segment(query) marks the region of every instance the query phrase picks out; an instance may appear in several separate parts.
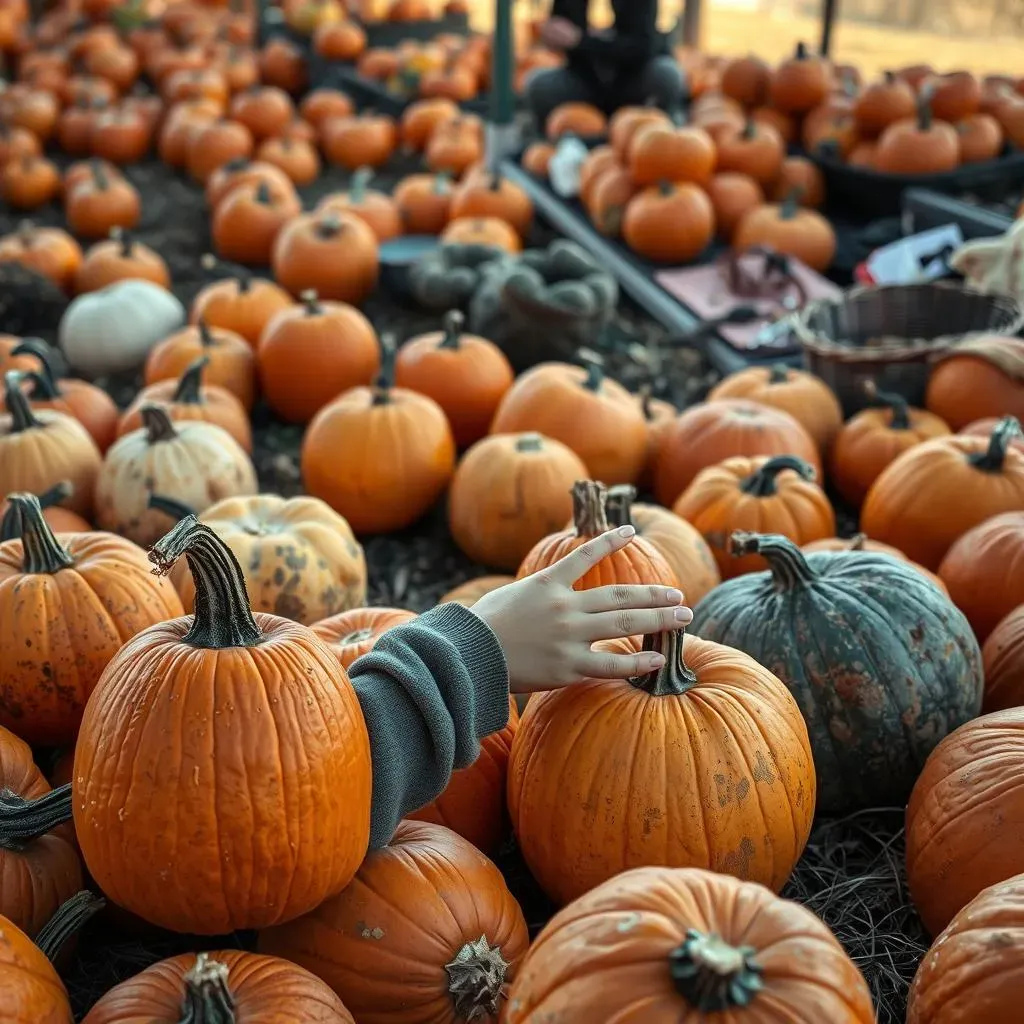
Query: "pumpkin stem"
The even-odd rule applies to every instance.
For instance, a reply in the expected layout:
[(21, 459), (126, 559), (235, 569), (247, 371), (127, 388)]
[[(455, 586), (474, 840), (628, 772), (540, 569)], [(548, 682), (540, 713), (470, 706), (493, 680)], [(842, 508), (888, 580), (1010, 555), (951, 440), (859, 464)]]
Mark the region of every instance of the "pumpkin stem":
[(17, 234), (19, 243), (26, 249), (32, 248), (36, 240), (35, 225), (30, 219), (25, 219), (18, 223)]
[(322, 309), (319, 303), (319, 299), (318, 292), (314, 289), (303, 290), (299, 297), (304, 304), (306, 315), (311, 316), (321, 315)]
[[(16, 506), (9, 504), (0, 522), (0, 542), (21, 538), (21, 516)], [(62, 481), (37, 496), (41, 509), (57, 506), (73, 494), (73, 487), (69, 481)]]
[(151, 445), (176, 439), (178, 435), (165, 407), (147, 401), (141, 408), (140, 413), (143, 423), (147, 431), (147, 444)]
[(226, 965), (210, 958), (209, 954), (204, 952), (197, 955), (194, 965), (184, 976), (185, 994), (179, 1024), (235, 1024), (234, 1001), (228, 986), (228, 969)]
[(208, 348), (216, 345), (216, 340), (205, 318), (206, 317), (198, 317), (196, 325), (199, 336), (200, 343), (203, 348)]
[(803, 459), (790, 455), (783, 455), (770, 458), (758, 469), (753, 472), (740, 483), (740, 488), (743, 493), (760, 498), (767, 498), (777, 493), (777, 476), (784, 471), (796, 471), (804, 480), (813, 481), (816, 475), (813, 467)]
[(1014, 416), (1005, 416), (995, 425), (990, 436), (987, 450), (983, 453), (973, 454), (968, 457), (968, 461), (977, 469), (987, 472), (1002, 472), (1007, 452), (1012, 441), (1017, 438), (1022, 436), (1021, 424)]
[(272, 200), (271, 194), (267, 182), (262, 180), (258, 182), (254, 195), (254, 200), (262, 205), (270, 205)]
[(365, 202), (367, 189), (374, 176), (374, 172), (372, 168), (368, 167), (362, 167), (355, 171), (351, 179), (348, 192), (348, 199), (355, 204), (361, 204)]
[(659, 182), (658, 189), (660, 195), (664, 197), (670, 197), (675, 191), (675, 185), (666, 179)]
[(167, 575), (179, 557), (185, 555), (195, 586), (194, 622), (183, 640), (194, 646), (211, 650), (256, 646), (262, 642), (263, 634), (253, 616), (249, 602), (243, 573), (234, 554), (211, 528), (199, 522), (194, 515), (189, 515), (176, 525), (150, 549), (149, 558), (156, 566), (156, 575)]
[(692, 928), (687, 930), (685, 941), (669, 954), (670, 973), (676, 989), (691, 1007), (701, 1014), (728, 1013), (735, 1008), (748, 1006), (763, 987), (762, 968), (755, 959), (756, 951), (752, 946), (734, 947), (715, 934), (704, 933)]
[(6, 408), (11, 418), (10, 434), (15, 434), (30, 429), (44, 427), (43, 423), (36, 418), (27, 398), (21, 389), (20, 385), (26, 378), (27, 374), (17, 371), (8, 371), (4, 376), (4, 397)]
[(619, 484), (608, 489), (605, 504), (605, 511), (609, 527), (614, 528), (630, 525), (634, 525), (632, 519), (632, 504), (635, 500), (637, 493), (636, 488), (629, 484)]
[(911, 428), (911, 423), (908, 403), (904, 397), (896, 393), (879, 390), (874, 381), (869, 380), (865, 384), (864, 390), (869, 399), (875, 404), (889, 409), (891, 413), (889, 428), (896, 430), (907, 430)]
[(600, 358), (595, 355), (583, 355), (581, 352), (580, 359), (587, 371), (587, 375), (583, 383), (583, 387), (595, 393), (599, 391), (601, 387), (605, 376), (603, 366)]
[(56, 381), (46, 375), (45, 371), (24, 371), (24, 379), (31, 382), (33, 386), (29, 397), (29, 401), (51, 401), (61, 397), (57, 387)]
[(653, 396), (652, 384), (648, 383), (641, 386), (638, 392), (638, 396), (640, 400), (640, 405), (642, 414), (647, 422), (651, 422), (654, 418), (653, 410), (651, 404)]
[(780, 384), (788, 382), (789, 378), (789, 367), (783, 363), (777, 363), (770, 366), (769, 371), (768, 384)]
[(74, 565), (74, 560), (68, 551), (60, 544), (48, 522), (44, 518), (39, 500), (36, 495), (25, 492), (16, 492), (7, 496), (10, 507), (5, 518), (16, 510), (20, 523), (19, 533), (23, 548), (23, 572), (27, 574), (54, 574)]
[(380, 340), (381, 354), (381, 368), (374, 385), (374, 392), (372, 402), (374, 406), (386, 405), (391, 403), (391, 390), (394, 386), (395, 366), (397, 351), (397, 345), (393, 335), (387, 334), (382, 336)]
[(867, 539), (867, 535), (863, 532), (859, 532), (849, 539), (847, 546), (847, 551), (864, 551), (864, 544)]
[(543, 438), (538, 432), (528, 432), (520, 435), (517, 439), (515, 445), (515, 450), (520, 453), (541, 451), (543, 447)]
[(34, 940), (37, 946), (52, 963), (57, 959), (67, 941), (83, 927), (85, 923), (103, 909), (107, 901), (88, 890), (81, 890), (58, 907), (54, 914), (39, 931)]
[(933, 122), (932, 100), (935, 89), (931, 86), (925, 86), (921, 91), (918, 99), (917, 108), (917, 128), (919, 132), (930, 132)]
[(746, 121), (740, 136), (744, 141), (750, 141), (754, 139), (757, 128), (757, 124), (751, 116)]
[(110, 180), (107, 174), (102, 161), (93, 157), (89, 163), (94, 185), (101, 191), (106, 191), (110, 186)]
[(786, 195), (780, 205), (779, 215), (781, 220), (787, 221), (794, 219), (799, 211), (799, 206), (804, 190), (801, 186), (794, 186)]
[(317, 237), (322, 240), (329, 240), (338, 236), (341, 232), (343, 226), (340, 218), (335, 211), (328, 211), (319, 218), (315, 224), (314, 231)]
[(432, 190), (435, 195), (443, 195), (450, 191), (452, 179), (450, 172), (444, 171), (436, 173), (434, 177)]
[(734, 558), (750, 554), (761, 554), (767, 561), (777, 590), (788, 590), (811, 582), (816, 578), (816, 574), (807, 561), (802, 550), (786, 537), (778, 534), (760, 534), (743, 531), (734, 531), (730, 537), (729, 551)]
[(588, 538), (597, 536), (609, 530), (605, 509), (605, 502), (607, 491), (605, 485), (599, 482), (588, 480), (575, 481), (571, 491), (573, 500), (573, 520), (577, 536)]
[(150, 492), (147, 502), (147, 508), (160, 511), (177, 521), (180, 521), (195, 514), (194, 510), (184, 503), (170, 497)]
[(698, 684), (698, 680), (694, 672), (686, 665), (684, 656), (685, 640), (685, 628), (644, 635), (642, 650), (646, 652), (658, 652), (664, 656), (665, 662), (662, 667), (645, 675), (629, 679), (630, 684), (652, 696), (678, 696), (686, 693)]
[(123, 258), (128, 258), (132, 256), (134, 244), (134, 239), (130, 232), (120, 227), (115, 227), (111, 229), (109, 236), (112, 241), (119, 242), (121, 247), (120, 256)]
[(55, 363), (55, 354), (53, 348), (42, 339), (35, 337), (27, 337), (20, 340), (17, 346), (12, 350), (11, 355), (30, 355), (36, 358), (40, 364), (39, 375), (45, 378), (45, 386), (52, 394), (45, 396), (50, 398), (63, 396), (59, 386)]
[(186, 369), (180, 378), (172, 398), (172, 402), (184, 404), (202, 404), (201, 387), (203, 371), (209, 362), (209, 357), (204, 355), (193, 361)]
[(805, 42), (799, 41), (796, 46), (795, 55), (795, 60), (807, 60), (809, 55)]
[(34, 799), (26, 799), (8, 789), (0, 790), (0, 849), (15, 852), (23, 851), (33, 841), (72, 819), (72, 785), (68, 783)]
[(476, 941), (466, 943), (451, 962), (445, 965), (449, 983), (448, 989), (457, 1018), (469, 1021), (487, 1018), (497, 1019), (501, 1010), (501, 1003), (506, 998), (505, 977), (509, 965), (502, 955), (500, 945), (491, 946), (485, 934)]
[(443, 349), (459, 350), (461, 337), (464, 327), (465, 318), (461, 311), (456, 309), (448, 312), (444, 317), (443, 324), (444, 335), (438, 347)]

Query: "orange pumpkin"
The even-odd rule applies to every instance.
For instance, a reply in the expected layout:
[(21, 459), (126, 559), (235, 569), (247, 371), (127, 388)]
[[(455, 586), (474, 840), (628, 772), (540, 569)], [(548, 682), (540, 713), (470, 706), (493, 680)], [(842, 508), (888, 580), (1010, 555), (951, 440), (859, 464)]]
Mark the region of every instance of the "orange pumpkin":
[(421, 153), (429, 143), (439, 125), (447, 121), (458, 119), (460, 113), (458, 105), (451, 99), (443, 98), (418, 99), (407, 107), (403, 113), (400, 124), (401, 141), (407, 148)]
[(453, 190), (450, 177), (446, 174), (414, 174), (400, 180), (394, 190), (392, 197), (399, 215), (404, 234), (439, 235), (449, 223)]
[(303, 98), (298, 109), (303, 119), (317, 129), (321, 127), (323, 121), (330, 117), (344, 117), (351, 116), (355, 110), (353, 101), (346, 93), (336, 89), (322, 87), (310, 91)]
[(198, 127), (188, 138), (185, 166), (190, 174), (198, 183), (205, 184), (217, 169), (234, 160), (251, 158), (254, 148), (253, 135), (242, 122), (225, 119), (219, 119)]
[(257, 85), (236, 95), (232, 100), (229, 113), (233, 119), (244, 126), (255, 140), (259, 141), (279, 135), (294, 118), (295, 111), (291, 98), (284, 89), (270, 85)]
[(216, 169), (207, 182), (205, 192), (207, 205), (214, 210), (229, 193), (241, 185), (265, 183), (271, 188), (285, 193), (292, 186), (289, 177), (277, 166), (261, 161), (240, 158), (229, 162)]
[[(75, 533), (88, 532), (91, 528), (87, 520), (77, 513), (63, 506), (74, 490), (69, 482), (63, 481), (36, 495), (43, 513), (43, 517), (55, 533)], [(20, 516), (16, 509), (12, 511), (10, 503), (5, 499), (0, 502), (0, 541), (13, 539), (20, 535)]]
[(975, 420), (1006, 415), (1024, 419), (1024, 340), (994, 335), (982, 335), (962, 342), (939, 356), (930, 374), (925, 403), (927, 408), (947, 422), (955, 432)]
[(607, 145), (602, 145), (591, 149), (581, 165), (579, 175), (579, 199), (584, 208), (589, 211), (591, 198), (594, 185), (601, 174), (608, 169), (620, 166), (620, 159), (613, 148)]
[(352, 20), (339, 20), (318, 25), (313, 35), (313, 49), (321, 57), (327, 60), (350, 61), (355, 60), (365, 51), (367, 42), (366, 34), (362, 28)]
[(607, 118), (599, 109), (588, 103), (582, 102), (566, 102), (555, 108), (548, 116), (545, 125), (545, 133), (548, 140), (556, 141), (566, 134), (584, 137), (602, 135), (608, 127)]
[(293, 189), (276, 189), (264, 182), (236, 186), (218, 205), (214, 211), (211, 226), (211, 235), (215, 252), (222, 259), (249, 265), (269, 265), (275, 243), (285, 225), (301, 213), (301, 204)]
[(35, 209), (57, 198), (61, 190), (61, 181), (60, 174), (55, 165), (43, 156), (25, 156), (10, 160), (0, 173), (0, 197), (13, 208), (25, 210)]
[(253, 277), (246, 272), (240, 272), (233, 277), (207, 285), (197, 294), (191, 306), (190, 322), (194, 324), (203, 319), (210, 327), (225, 329), (241, 336), (255, 349), (265, 327), (275, 315), (293, 304), (291, 297), (281, 288), (269, 280)]
[(627, 245), (642, 257), (659, 262), (682, 263), (692, 261), (705, 249), (712, 239), (715, 228), (713, 207), (706, 193), (696, 185), (684, 182), (680, 184), (664, 184), (646, 189), (630, 200), (626, 206), (622, 224), (622, 234)]
[(796, 114), (805, 113), (822, 103), (832, 88), (832, 72), (827, 58), (809, 54), (803, 42), (797, 44), (795, 56), (784, 62), (777, 68), (770, 82), (769, 96), (773, 105), (784, 112)]
[(1024, 606), (1018, 606), (1000, 621), (983, 645), (983, 660), (985, 679), (985, 691), (982, 709), (985, 713), (1024, 706)]
[(714, 174), (706, 189), (712, 205), (717, 234), (727, 242), (732, 239), (739, 223), (749, 211), (764, 204), (765, 196), (761, 187), (755, 179), (748, 175), (740, 172), (723, 172)]
[(363, 608), (358, 607), (346, 610), (332, 616), (313, 623), (310, 628), (327, 646), (346, 670), (361, 657), (371, 651), (379, 638), (388, 630), (416, 619), (416, 613), (402, 609), (382, 607)]
[(106, 238), (113, 228), (132, 229), (137, 225), (141, 216), (141, 200), (138, 191), (126, 179), (119, 177), (111, 178), (104, 171), (101, 164), (96, 164), (91, 176), (68, 191), (65, 200), (65, 214), (69, 229), (80, 237), (92, 239), (97, 238)]
[(95, 291), (121, 280), (132, 279), (148, 280), (166, 289), (170, 289), (170, 273), (166, 263), (160, 255), (144, 244), (136, 241), (131, 234), (120, 229), (114, 229), (109, 240), (96, 243), (86, 252), (74, 275), (74, 291), (79, 294)]
[(34, 943), (31, 938), (6, 917), (0, 916), (0, 1014), (9, 1021), (30, 1021), (34, 1024), (66, 1024), (74, 1020), (67, 992), (47, 953)]
[(850, 538), (833, 537), (816, 540), (802, 546), (802, 550), (806, 553), (826, 551), (835, 552), (857, 552), (864, 551), (885, 554), (904, 562), (926, 577), (931, 582), (944, 594), (949, 595), (945, 584), (939, 576), (915, 562), (907, 558), (903, 552), (889, 545), (868, 539), (865, 534), (859, 533)]
[(894, 122), (913, 117), (916, 111), (917, 101), (914, 91), (909, 84), (898, 78), (891, 72), (885, 72), (882, 79), (868, 86), (857, 98), (852, 107), (852, 116), (860, 134), (867, 139), (876, 137)]
[(308, 141), (291, 137), (265, 139), (259, 146), (256, 152), (256, 159), (279, 167), (295, 185), (302, 186), (308, 185), (316, 180), (320, 172), (320, 162), (315, 147)]
[(365, 167), (377, 168), (384, 165), (390, 158), (397, 144), (397, 131), (394, 122), (389, 118), (381, 116), (359, 115), (348, 117), (326, 119), (321, 126), (321, 146), (327, 159), (332, 163), (352, 171)]
[(828, 269), (834, 259), (837, 244), (834, 230), (827, 219), (816, 211), (800, 207), (798, 189), (780, 204), (768, 204), (749, 210), (738, 224), (732, 242), (733, 249), (741, 252), (752, 247), (765, 247), (796, 258), (821, 274)]
[(787, 197), (795, 193), (799, 205), (817, 209), (825, 203), (825, 183), (823, 174), (813, 162), (805, 157), (793, 156), (784, 160), (772, 192), (772, 198), (777, 202), (784, 202)]
[(514, 229), (505, 221), (496, 217), (465, 217), (451, 219), (441, 233), (440, 238), (443, 243), (465, 245), (481, 245), (501, 249), (508, 253), (519, 253), (522, 249), (522, 241)]
[(521, 187), (508, 180), (499, 172), (492, 172), (482, 169), (467, 176), (453, 192), (450, 213), (451, 218), (497, 218), (509, 224), (521, 238), (525, 238), (529, 231), (533, 217), (533, 202)]
[(769, 125), (749, 119), (742, 128), (725, 131), (718, 140), (716, 169), (720, 172), (733, 171), (744, 173), (752, 177), (765, 189), (771, 188), (778, 177), (785, 157), (785, 144), (779, 132)]
[(403, 225), (398, 206), (391, 196), (384, 192), (369, 188), (374, 173), (371, 168), (363, 168), (353, 174), (348, 191), (330, 193), (321, 200), (316, 209), (317, 213), (334, 211), (353, 215), (364, 221), (371, 229), (380, 244), (403, 234)]
[(436, 173), (445, 171), (458, 179), (483, 159), (484, 153), (482, 129), (479, 121), (465, 115), (458, 118), (443, 121), (436, 127), (427, 144), (424, 155), (427, 168)]
[(957, 71), (945, 75), (935, 76), (921, 83), (920, 90), (922, 95), (930, 96), (930, 103), (935, 116), (949, 122), (956, 123), (977, 112), (981, 101), (981, 87), (974, 75), (965, 71)]
[(957, 132), (953, 125), (933, 118), (933, 108), (926, 95), (919, 102), (917, 115), (894, 122), (884, 130), (879, 138), (873, 161), (875, 168), (882, 172), (906, 175), (939, 173), (954, 169), (960, 161), (960, 144)]
[(76, 241), (66, 232), (59, 228), (37, 226), (27, 220), (20, 223), (15, 231), (0, 238), (0, 262), (17, 262), (44, 275), (65, 291), (69, 291), (73, 284), (75, 274), (83, 259), (82, 250)]
[(730, 60), (722, 70), (720, 85), (722, 93), (748, 109), (763, 105), (766, 101), (772, 77), (770, 66), (760, 58), (752, 54), (745, 57)]
[(702, 128), (695, 126), (678, 127), (654, 123), (639, 127), (633, 134), (628, 151), (628, 168), (634, 183), (642, 187), (668, 182), (692, 182), (706, 187), (715, 168), (717, 155), (715, 143)]
[(964, 163), (981, 162), (998, 158), (1004, 144), (1004, 135), (1002, 127), (996, 118), (984, 113), (975, 113), (956, 124), (960, 148), (960, 161)]
[(637, 195), (638, 189), (627, 169), (617, 164), (613, 164), (598, 174), (589, 190), (587, 209), (594, 224), (598, 231), (609, 237), (617, 237), (621, 234), (625, 213), (632, 199)]
[(539, 141), (529, 144), (523, 154), (521, 162), (523, 168), (536, 177), (547, 179), (551, 160), (555, 153), (555, 147), (550, 143)]

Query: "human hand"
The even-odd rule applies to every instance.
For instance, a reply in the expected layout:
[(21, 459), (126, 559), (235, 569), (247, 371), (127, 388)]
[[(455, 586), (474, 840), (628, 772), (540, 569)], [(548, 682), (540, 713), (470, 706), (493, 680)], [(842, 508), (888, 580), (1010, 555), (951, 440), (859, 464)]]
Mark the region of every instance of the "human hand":
[(577, 46), (582, 37), (582, 30), (572, 22), (565, 18), (559, 17), (553, 17), (544, 22), (541, 26), (539, 32), (540, 41), (549, 48), (555, 50), (567, 50)]
[(500, 588), (483, 597), (470, 609), (488, 624), (497, 637), (505, 655), (511, 692), (521, 693), (558, 688), (585, 678), (620, 679), (643, 675), (661, 667), (665, 658), (654, 651), (621, 656), (591, 650), (594, 641), (657, 633), (679, 628), (692, 621), (692, 610), (681, 605), (683, 594), (675, 588), (653, 585), (617, 585), (576, 592), (572, 585), (604, 558), (629, 544), (635, 535), (634, 527), (626, 526), (599, 535), (547, 569)]

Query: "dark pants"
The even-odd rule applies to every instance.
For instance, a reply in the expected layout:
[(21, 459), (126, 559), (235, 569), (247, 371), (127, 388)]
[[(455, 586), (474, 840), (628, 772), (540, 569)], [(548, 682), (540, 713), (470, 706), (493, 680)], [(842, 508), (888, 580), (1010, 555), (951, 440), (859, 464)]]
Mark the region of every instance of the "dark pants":
[(656, 56), (637, 71), (623, 74), (616, 82), (607, 86), (595, 82), (567, 68), (541, 69), (534, 73), (526, 83), (526, 98), (538, 126), (542, 130), (549, 114), (559, 105), (568, 102), (586, 102), (594, 105), (609, 115), (621, 106), (651, 103), (670, 112), (682, 105), (684, 94), (684, 77), (678, 64), (671, 56)]

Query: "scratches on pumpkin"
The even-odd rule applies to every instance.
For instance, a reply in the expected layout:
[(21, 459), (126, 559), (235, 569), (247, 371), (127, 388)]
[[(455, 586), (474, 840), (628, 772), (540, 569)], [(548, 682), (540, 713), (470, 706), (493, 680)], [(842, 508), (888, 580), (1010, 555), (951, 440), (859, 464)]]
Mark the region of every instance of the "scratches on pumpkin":
[(370, 928), (366, 923), (361, 921), (356, 923), (356, 929), (360, 937), (369, 939), (380, 940), (384, 938), (385, 932), (379, 927)]

